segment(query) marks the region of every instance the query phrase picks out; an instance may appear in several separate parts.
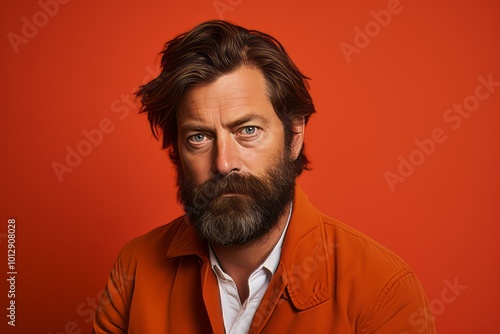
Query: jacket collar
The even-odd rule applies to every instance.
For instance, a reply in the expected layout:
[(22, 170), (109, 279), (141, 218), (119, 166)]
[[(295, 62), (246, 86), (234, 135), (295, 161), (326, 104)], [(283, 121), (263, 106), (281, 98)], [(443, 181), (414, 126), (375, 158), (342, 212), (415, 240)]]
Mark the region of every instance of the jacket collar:
[(277, 274), (281, 273), (283, 282), (295, 307), (300, 310), (304, 310), (313, 307), (326, 301), (332, 297), (333, 274), (331, 262), (333, 261), (333, 253), (335, 246), (333, 239), (328, 240), (326, 234), (321, 214), (312, 205), (308, 200), (306, 194), (297, 186), (295, 190), (294, 208), (289, 226), (282, 249), (280, 265)]
[[(300, 187), (296, 186), (294, 200), (292, 216), (287, 230), (282, 248), (280, 263), (273, 279), (279, 280), (281, 284), (285, 284), (294, 305), (298, 310), (305, 310), (327, 301), (331, 296), (333, 273), (327, 269), (332, 267), (334, 244), (333, 240), (327, 240), (320, 213), (313, 207)], [(166, 257), (178, 257), (192, 255), (196, 255), (208, 262), (209, 255), (207, 243), (199, 238), (194, 228), (188, 221), (187, 217), (183, 216), (175, 229), (172, 241), (166, 253)]]
[(174, 235), (165, 255), (169, 258), (179, 257), (191, 255), (196, 255), (208, 259), (209, 254), (208, 249), (208, 244), (199, 237), (195, 229), (189, 221), (186, 215), (184, 215), (177, 220), (171, 223), (173, 225), (174, 231), (172, 231)]

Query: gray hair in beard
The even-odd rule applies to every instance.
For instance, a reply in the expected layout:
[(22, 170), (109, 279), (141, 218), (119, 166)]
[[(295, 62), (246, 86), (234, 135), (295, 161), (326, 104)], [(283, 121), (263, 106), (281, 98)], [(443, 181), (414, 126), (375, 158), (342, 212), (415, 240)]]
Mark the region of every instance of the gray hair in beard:
[(177, 168), (178, 199), (183, 206), (187, 215), (200, 237), (212, 244), (225, 245), (242, 245), (260, 238), (276, 227), (287, 206), (293, 200), (296, 174), (293, 161), (286, 159), (290, 155), (286, 154), (270, 167), (262, 177), (236, 172), (223, 176), (219, 175), (197, 186), (191, 179), (187, 178), (179, 168)]

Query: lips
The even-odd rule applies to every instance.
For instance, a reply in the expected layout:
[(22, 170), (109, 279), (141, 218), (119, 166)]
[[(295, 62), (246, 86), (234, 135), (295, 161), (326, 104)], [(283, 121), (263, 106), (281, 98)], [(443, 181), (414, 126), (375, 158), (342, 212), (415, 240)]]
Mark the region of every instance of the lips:
[(222, 197), (226, 197), (243, 196), (250, 196), (247, 194), (242, 193), (226, 192), (228, 193), (224, 193), (219, 196)]
[(231, 191), (223, 191), (214, 198), (219, 198), (236, 197), (247, 197), (251, 196), (247, 193)]

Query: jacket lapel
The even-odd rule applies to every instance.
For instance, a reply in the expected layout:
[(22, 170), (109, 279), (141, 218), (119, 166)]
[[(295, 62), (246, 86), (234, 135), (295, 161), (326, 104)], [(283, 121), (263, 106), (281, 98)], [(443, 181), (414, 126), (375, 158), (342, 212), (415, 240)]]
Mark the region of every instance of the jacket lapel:
[[(171, 300), (174, 317), (178, 317), (172, 323), (182, 324), (181, 328), (173, 328), (173, 333), (186, 333), (187, 327), (198, 328), (209, 321), (212, 329), (213, 333), (224, 333), (224, 328), (223, 317), (220, 302), (219, 290), (216, 277), (211, 268), (208, 256), (208, 247), (207, 243), (200, 239), (191, 224), (184, 217), (184, 221), (176, 232), (172, 242), (166, 254), (167, 257), (172, 259), (177, 258), (179, 265), (176, 275), (175, 281), (175, 285), (172, 290), (172, 298)], [(201, 328), (201, 332), (208, 333), (208, 328)], [(187, 317), (191, 317), (191, 319), (184, 321), (178, 321)], [(198, 329), (192, 332), (200, 332)]]
[(281, 253), (280, 264), (260, 305), (253, 320), (250, 332), (261, 332), (263, 328), (272, 317), (273, 310), (286, 300), (290, 301), (295, 309), (302, 311), (316, 306), (332, 298), (333, 274), (328, 268), (332, 268), (333, 254), (335, 245), (333, 240), (327, 240), (320, 213), (310, 204), (306, 196), (300, 188), (296, 186), (292, 217), (285, 238)]

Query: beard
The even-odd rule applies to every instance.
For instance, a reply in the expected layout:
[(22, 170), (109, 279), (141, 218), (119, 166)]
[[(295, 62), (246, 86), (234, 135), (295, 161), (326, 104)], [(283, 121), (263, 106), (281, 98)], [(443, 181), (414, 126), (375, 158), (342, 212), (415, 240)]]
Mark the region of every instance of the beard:
[(290, 155), (285, 154), (260, 177), (248, 174), (233, 172), (223, 176), (219, 175), (199, 185), (194, 184), (193, 180), (185, 176), (179, 167), (177, 171), (178, 200), (182, 204), (190, 222), (195, 228), (199, 236), (210, 243), (224, 246), (235, 245), (242, 245), (261, 238), (278, 225), (280, 219), (288, 205), (293, 201), (296, 176), (293, 161), (286, 158)]

